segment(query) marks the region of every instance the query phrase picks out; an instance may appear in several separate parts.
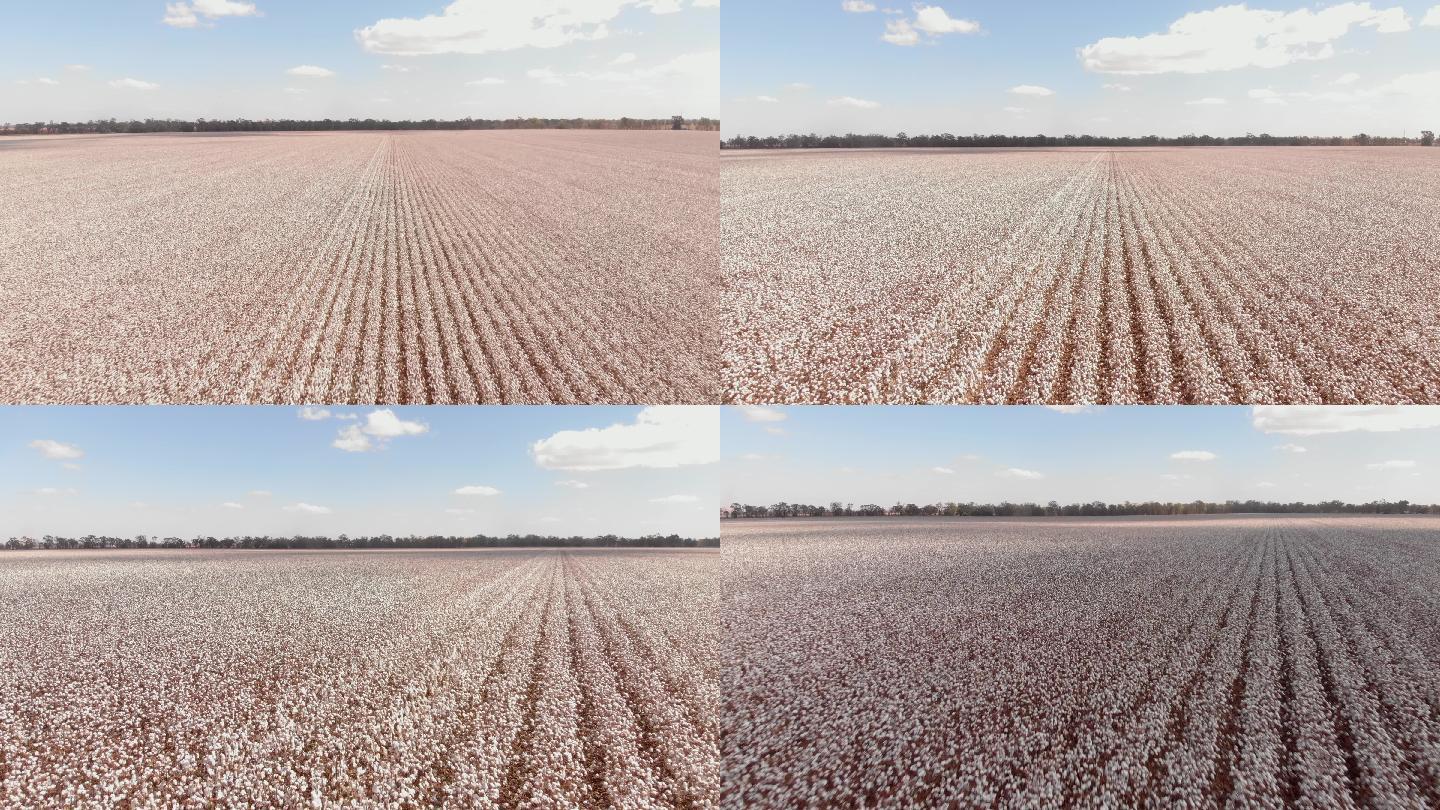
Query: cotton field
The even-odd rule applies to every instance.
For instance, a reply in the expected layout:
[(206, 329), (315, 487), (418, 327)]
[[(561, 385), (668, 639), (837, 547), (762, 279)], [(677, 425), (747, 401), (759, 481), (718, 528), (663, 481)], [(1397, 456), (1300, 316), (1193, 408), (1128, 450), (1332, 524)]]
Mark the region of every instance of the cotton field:
[(709, 807), (719, 800), (718, 552), (711, 551), (534, 551), (441, 552), (19, 552), (5, 556), (0, 580), (0, 807), (229, 806), (302, 807)]
[(726, 806), (962, 806), (1419, 807), (1440, 805), (1440, 524), (1432, 517), (1313, 517), (744, 521), (725, 525), (723, 540), (727, 589), (723, 748)]
[(712, 403), (719, 399), (717, 134), (704, 132), (488, 131), (85, 136), (16, 140), (0, 148), (0, 388), (12, 403)]
[(1440, 401), (1440, 154), (1428, 148), (1286, 148), (831, 151), (796, 153), (726, 152), (721, 160), (724, 263), (724, 374), (728, 397), (744, 403), (1395, 403)]

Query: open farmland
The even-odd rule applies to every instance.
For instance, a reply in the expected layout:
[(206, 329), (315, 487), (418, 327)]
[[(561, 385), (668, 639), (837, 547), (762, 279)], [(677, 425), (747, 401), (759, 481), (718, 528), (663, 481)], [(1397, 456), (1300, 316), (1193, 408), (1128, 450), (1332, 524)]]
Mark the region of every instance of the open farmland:
[(0, 141), (0, 390), (9, 402), (215, 403), (701, 403), (719, 400), (717, 134), (700, 132), (488, 131), (91, 136)]
[(441, 552), (15, 552), (0, 564), (0, 805), (7, 807), (251, 806), (256, 807), (707, 807), (718, 802), (718, 551), (501, 551)]
[(1440, 150), (1412, 148), (1304, 148), (921, 150), (725, 153), (721, 160), (725, 294), (724, 374), (728, 397), (737, 402), (916, 403), (1396, 403), (1440, 400)]
[(726, 806), (944, 806), (1423, 807), (1440, 805), (1440, 520), (1426, 517), (1243, 517), (1218, 519), (900, 519), (730, 522), (722, 528), (727, 590), (723, 741)]

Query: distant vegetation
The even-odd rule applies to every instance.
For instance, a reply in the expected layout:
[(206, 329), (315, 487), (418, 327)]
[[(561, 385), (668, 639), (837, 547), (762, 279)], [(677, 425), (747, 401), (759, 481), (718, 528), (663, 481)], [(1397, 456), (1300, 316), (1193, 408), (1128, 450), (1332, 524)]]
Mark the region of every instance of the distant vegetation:
[(782, 502), (768, 506), (734, 503), (722, 511), (722, 518), (909, 517), (922, 516), (1021, 516), (1025, 517), (1088, 516), (1187, 515), (1265, 513), (1440, 514), (1440, 505), (1413, 504), (1406, 500), (1351, 504), (1336, 500), (1313, 503), (1297, 502), (1227, 501), (1223, 503), (1198, 501), (1188, 502), (1151, 502), (1111, 504), (1099, 501), (1061, 505), (1052, 500), (1046, 504), (1002, 502), (998, 504), (985, 504), (948, 502), (922, 505), (897, 503), (889, 507), (872, 504), (855, 505), (832, 502), (828, 505), (793, 504)]
[(181, 132), (254, 132), (287, 131), (390, 130), (482, 130), (507, 129), (687, 130), (718, 131), (720, 121), (711, 118), (685, 119), (681, 115), (668, 118), (623, 118), (615, 119), (577, 118), (568, 119), (546, 118), (478, 119), (440, 120), (436, 119), (391, 121), (383, 119), (263, 120), (232, 119), (222, 120), (206, 120), (153, 119), (120, 121), (114, 119), (80, 122), (44, 122), (0, 124), (0, 135), (152, 133)]
[(337, 537), (317, 536), (274, 537), (268, 536), (215, 537), (207, 536), (191, 538), (138, 536), (133, 539), (92, 534), (76, 538), (46, 535), (41, 538), (12, 537), (0, 547), (6, 550), (137, 549), (241, 549), (264, 550), (304, 549), (429, 549), (484, 548), (675, 548), (719, 547), (719, 538), (685, 538), (678, 535), (651, 535), (635, 538), (606, 535), (594, 537), (563, 537), (532, 535), (509, 535), (505, 537), (475, 536), (422, 536), (396, 537), (388, 535), (353, 537), (342, 534)]
[(911, 136), (903, 132), (893, 136), (877, 134), (816, 135), (796, 134), (762, 137), (738, 135), (721, 142), (722, 149), (755, 149), (973, 147), (1056, 147), (1217, 146), (1397, 146), (1415, 145), (1430, 146), (1435, 142), (1433, 133), (1425, 130), (1418, 139), (1374, 136), (1363, 133), (1352, 136), (1276, 136), (1265, 134), (1225, 137), (1194, 134), (1168, 138), (1151, 135), (1135, 137), (1115, 137), (1084, 135), (1049, 136), (1045, 135), (1021, 136), (997, 135), (954, 135), (949, 133)]

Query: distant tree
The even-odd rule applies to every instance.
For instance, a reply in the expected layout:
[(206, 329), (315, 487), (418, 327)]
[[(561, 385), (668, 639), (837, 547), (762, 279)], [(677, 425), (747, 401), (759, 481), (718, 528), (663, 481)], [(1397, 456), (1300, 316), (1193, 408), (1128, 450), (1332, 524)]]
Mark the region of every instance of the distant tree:
[(1428, 147), (1434, 145), (1435, 137), (1434, 132), (1429, 130), (1422, 130), (1421, 132), (1420, 145)]
[(684, 130), (685, 121), (684, 116), (676, 115), (671, 118), (671, 130)]

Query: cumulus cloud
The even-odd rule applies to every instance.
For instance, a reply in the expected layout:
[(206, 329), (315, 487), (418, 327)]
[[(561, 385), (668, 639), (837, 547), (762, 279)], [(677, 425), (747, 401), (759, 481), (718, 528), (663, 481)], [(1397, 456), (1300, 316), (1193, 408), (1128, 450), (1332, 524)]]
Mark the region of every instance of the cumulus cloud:
[(1255, 485), (1260, 488), (1272, 488), (1276, 486), (1273, 482), (1267, 481), (1260, 481)]
[(1227, 103), (1226, 98), (1216, 97), (1206, 97), (1185, 102), (1186, 105), (1193, 106), (1212, 106), (1223, 105)]
[(636, 54), (632, 52), (623, 52), (609, 62), (610, 65), (621, 65), (634, 62), (637, 58)]
[(72, 460), (84, 457), (84, 452), (76, 446), (49, 439), (38, 439), (30, 442), (28, 446), (39, 451), (45, 458), (59, 460)]
[(1346, 86), (1351, 85), (1358, 81), (1360, 77), (1358, 73), (1351, 72), (1347, 72), (1336, 78), (1332, 83), (1332, 84), (1340, 86)]
[(235, 502), (225, 502), (220, 505), (224, 508), (231, 509), (236, 509), (236, 510), (244, 508), (242, 504)]
[(1160, 479), (1168, 481), (1176, 481), (1189, 480), (1193, 478), (1193, 476), (1186, 474), (1177, 474), (1172, 473), (1168, 474), (1161, 474)]
[(1357, 431), (1374, 432), (1390, 432), (1414, 429), (1431, 429), (1440, 427), (1440, 406), (1429, 405), (1415, 406), (1276, 406), (1253, 406), (1252, 413), (1252, 426), (1261, 432), (1294, 435), (1311, 435)]
[(863, 13), (874, 12), (877, 8), (874, 4), (863, 0), (843, 0), (841, 7), (843, 11), (851, 13)]
[(321, 421), (330, 418), (331, 413), (328, 409), (311, 406), (305, 406), (299, 409), (298, 414), (300, 419), (308, 421)]
[(933, 473), (945, 475), (955, 475), (955, 470), (951, 468), (940, 466), (931, 467)]
[(453, 494), (459, 495), (491, 497), (501, 494), (500, 489), (485, 485), (465, 485), (454, 490)]
[(784, 89), (800, 92), (811, 90), (813, 85), (803, 82), (791, 82), (784, 85)]
[(326, 68), (314, 65), (302, 64), (287, 70), (286, 73), (292, 76), (307, 78), (329, 78), (335, 76), (335, 72)]
[(775, 97), (766, 95), (760, 95), (755, 97), (755, 101), (766, 103), (778, 103), (779, 99)]
[(554, 485), (564, 487), (575, 489), (585, 489), (589, 487), (588, 483), (582, 481), (570, 479), (560, 480), (554, 482)]
[(1388, 470), (1411, 469), (1416, 468), (1416, 462), (1413, 460), (1388, 460), (1386, 461), (1366, 464), (1366, 468), (1372, 470)]
[(1054, 95), (1054, 92), (1048, 88), (1036, 85), (1018, 85), (1008, 89), (1011, 94), (1027, 96), (1046, 97)]
[(1205, 462), (1214, 460), (1218, 457), (1215, 453), (1205, 450), (1183, 450), (1171, 454), (1170, 458), (1174, 460), (1189, 461), (1200, 461)]
[(1436, 5), (1428, 9), (1420, 22), (1420, 26), (1433, 27), (1440, 27), (1440, 5)]
[(411, 72), (415, 69), (411, 66), (396, 64), (382, 64), (380, 69), (391, 72), (406, 73)]
[(75, 72), (86, 72), (91, 69), (89, 65), (83, 64), (69, 64), (64, 66), (66, 71)]
[(847, 96), (844, 96), (830, 99), (827, 103), (831, 106), (843, 106), (864, 109), (871, 109), (878, 108), (880, 104), (874, 101)]
[[(166, 3), (162, 23), (179, 28), (194, 28), (203, 25), (212, 25), (211, 21), (219, 17), (261, 16), (258, 8), (252, 3), (239, 0), (191, 0), (191, 2)], [(205, 18), (202, 24), (201, 17)]]
[(1401, 75), (1364, 94), (1370, 96), (1401, 95), (1433, 100), (1440, 97), (1440, 70)]
[(1302, 454), (1308, 452), (1307, 447), (1292, 443), (1284, 443), (1286, 444), (1277, 445), (1276, 448), (1285, 452), (1296, 454)]
[[(452, 0), (441, 13), (409, 18), (386, 18), (355, 31), (353, 36), (369, 52), (396, 55), (423, 55), (448, 53), (481, 54), (528, 48), (555, 48), (575, 42), (606, 39), (610, 34), (609, 24), (627, 8), (643, 8), (655, 14), (669, 14), (682, 10), (679, 0), (528, 0), (522, 3), (498, 3), (491, 0)], [(697, 7), (717, 7), (719, 2), (694, 2)]]
[(668, 496), (649, 499), (651, 503), (667, 503), (671, 504), (678, 503), (693, 503), (699, 501), (698, 496), (678, 494)]
[(680, 55), (658, 65), (626, 70), (580, 71), (569, 74), (571, 78), (629, 84), (642, 84), (677, 78), (689, 78), (708, 79), (719, 75), (720, 56), (718, 51), (707, 51)]
[(497, 77), (482, 77), (482, 78), (465, 82), (469, 86), (487, 86), (502, 85), (506, 83), (505, 79)]
[(129, 89), (147, 91), (157, 89), (159, 85), (154, 83), (127, 77), (108, 81), (109, 86), (120, 89)]
[(937, 35), (949, 33), (974, 33), (980, 30), (980, 24), (972, 20), (951, 18), (942, 7), (920, 5), (915, 8), (915, 19), (913, 25), (915, 29), (928, 34)]
[(391, 439), (404, 436), (422, 435), (428, 431), (428, 425), (418, 422), (402, 420), (389, 408), (374, 410), (367, 415), (363, 423), (349, 426), (341, 430), (332, 444), (336, 448), (351, 452), (361, 452), (383, 449)]
[(284, 511), (290, 512), (323, 515), (332, 513), (332, 508), (301, 502), (283, 507)]
[(654, 406), (643, 409), (631, 423), (616, 424), (603, 428), (561, 431), (532, 445), (531, 454), (537, 464), (543, 468), (581, 471), (612, 470), (641, 467), (666, 468), (714, 463), (719, 459), (718, 409), (711, 407), (681, 406)]
[(1248, 97), (1269, 104), (1285, 104), (1279, 93), (1269, 88), (1259, 88), (1248, 91)]
[(761, 406), (747, 405), (742, 405), (737, 408), (747, 421), (756, 422), (778, 422), (783, 421), (787, 418), (787, 414), (779, 409)]
[(1205, 11), (1191, 12), (1172, 23), (1165, 32), (1142, 36), (1106, 37), (1079, 49), (1079, 57), (1086, 70), (1117, 74), (1201, 73), (1249, 68), (1274, 68), (1300, 61), (1326, 59), (1336, 54), (1334, 43), (1358, 26), (1386, 33), (1409, 30), (1409, 21), (1402, 7), (1376, 9), (1368, 2), (1346, 2), (1319, 9), (1304, 8), (1290, 12), (1253, 9), (1243, 4), (1229, 5)]
[(67, 488), (65, 489), (53, 487), (42, 487), (32, 491), (37, 495), (50, 497), (51, 496), (66, 496), (78, 494), (77, 490)]
[(1000, 471), (995, 474), (999, 477), (1032, 480), (1037, 480), (1045, 478), (1044, 474), (1037, 471), (1012, 467)]
[(1129, 85), (1118, 83), (1106, 83), (1102, 85), (1103, 89), (1107, 89), (1122, 92), (1130, 92), (1133, 88)]

